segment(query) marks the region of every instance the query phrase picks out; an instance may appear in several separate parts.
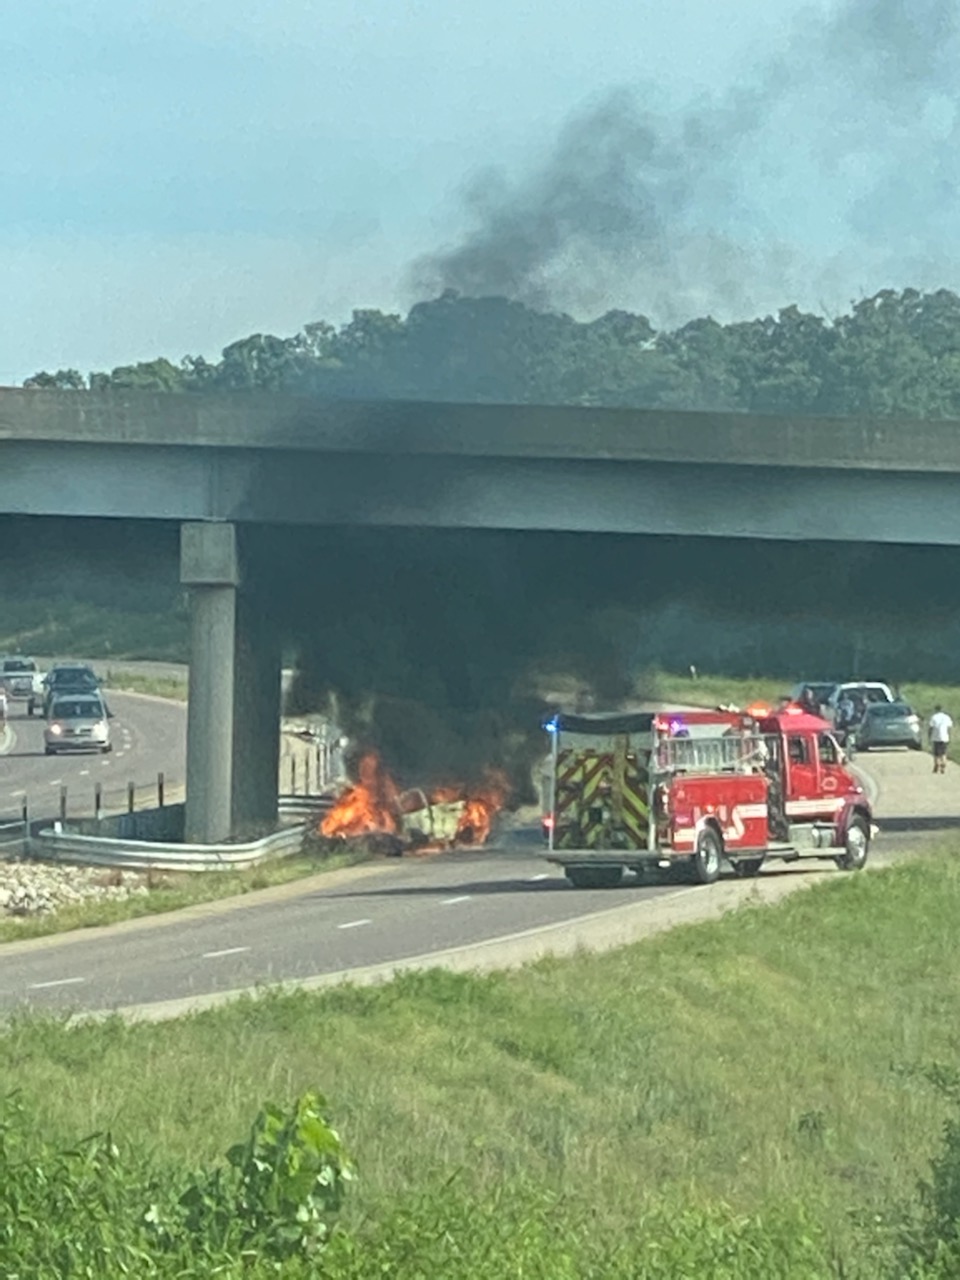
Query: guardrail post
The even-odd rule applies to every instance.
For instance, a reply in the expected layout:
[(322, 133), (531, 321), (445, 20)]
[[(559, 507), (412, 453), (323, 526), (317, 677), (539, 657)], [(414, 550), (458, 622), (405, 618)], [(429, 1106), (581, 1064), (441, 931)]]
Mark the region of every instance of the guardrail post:
[(128, 813), (133, 813), (135, 809), (135, 785), (132, 781), (127, 783), (127, 809)]
[(290, 766), (291, 778), (291, 794), (296, 795), (297, 768), (295, 755), (291, 754)]
[(163, 809), (165, 800), (165, 777), (162, 771), (157, 774), (157, 787), (158, 807)]
[(95, 817), (98, 822), (102, 821), (103, 816), (102, 795), (102, 784), (97, 782), (94, 789), (95, 793), (94, 799), (95, 803)]
[(61, 784), (59, 799), (59, 816), (61, 822), (65, 822), (67, 814), (67, 787)]

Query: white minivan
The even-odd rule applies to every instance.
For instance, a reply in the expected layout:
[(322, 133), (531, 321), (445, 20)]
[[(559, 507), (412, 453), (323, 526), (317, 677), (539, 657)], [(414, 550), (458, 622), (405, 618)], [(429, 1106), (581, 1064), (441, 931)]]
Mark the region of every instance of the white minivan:
[(112, 749), (110, 740), (109, 713), (99, 693), (61, 694), (52, 701), (44, 732), (45, 754), (52, 755), (65, 751), (83, 750), (107, 753)]

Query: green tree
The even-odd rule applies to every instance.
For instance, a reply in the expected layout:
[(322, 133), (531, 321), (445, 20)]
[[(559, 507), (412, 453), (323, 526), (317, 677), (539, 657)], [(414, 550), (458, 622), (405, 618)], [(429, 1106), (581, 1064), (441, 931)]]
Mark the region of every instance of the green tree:
[(87, 389), (87, 383), (82, 374), (74, 369), (60, 370), (55, 373), (40, 371), (24, 381), (23, 386), (30, 389), (74, 390), (78, 391)]

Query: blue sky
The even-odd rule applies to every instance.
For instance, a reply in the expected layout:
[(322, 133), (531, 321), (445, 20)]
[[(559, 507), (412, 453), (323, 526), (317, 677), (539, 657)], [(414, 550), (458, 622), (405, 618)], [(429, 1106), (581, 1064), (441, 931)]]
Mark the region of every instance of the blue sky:
[[(792, 0), (591, 0), (332, 0), (115, 0), (8, 0), (0, 5), (2, 159), (0, 163), (0, 382), (17, 382), (39, 367), (101, 368), (158, 355), (217, 354), (226, 343), (255, 330), (290, 333), (314, 318), (345, 319), (354, 305), (403, 309), (416, 299), (408, 274), (414, 258), (458, 242), (470, 223), (462, 192), (476, 171), (497, 165), (514, 186), (543, 163), (565, 122), (613, 90), (624, 89), (671, 121), (695, 102), (729, 95), (819, 14), (833, 13), (842, 0), (796, 3)], [(804, 252), (843, 253), (849, 246), (828, 203), (807, 199), (800, 219), (779, 146), (766, 137), (744, 158), (751, 184), (770, 188), (740, 219), (729, 201), (704, 202), (691, 216), (702, 223), (715, 207), (723, 238), (747, 228), (747, 253), (763, 255), (767, 293), (791, 286), (790, 272), (769, 276), (770, 258), (804, 241)], [(588, 307), (649, 309), (644, 283), (613, 270), (594, 279)], [(924, 98), (928, 131), (947, 141), (954, 126), (949, 88), (939, 82)], [(844, 156), (829, 181), (855, 185), (878, 159), (867, 152)], [(791, 135), (796, 174), (815, 187), (824, 159)], [(721, 304), (707, 289), (697, 295), (695, 262), (686, 267), (691, 306)], [(826, 109), (811, 86), (809, 101), (821, 114)]]

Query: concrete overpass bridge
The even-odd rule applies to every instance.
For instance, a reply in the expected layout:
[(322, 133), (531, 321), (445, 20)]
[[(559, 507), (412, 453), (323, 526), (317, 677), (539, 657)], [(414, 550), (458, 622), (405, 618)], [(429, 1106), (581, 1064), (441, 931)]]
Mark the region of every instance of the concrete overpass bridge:
[(208, 842), (275, 818), (280, 684), (280, 643), (257, 599), (257, 577), (270, 571), (247, 553), (259, 526), (353, 525), (597, 532), (960, 545), (960, 423), (811, 418), (593, 408), (398, 402), (327, 402), (278, 394), (182, 395), (0, 390), (0, 514), (167, 520), (181, 523), (181, 581), (190, 589), (192, 634), (187, 783), (187, 838)]

